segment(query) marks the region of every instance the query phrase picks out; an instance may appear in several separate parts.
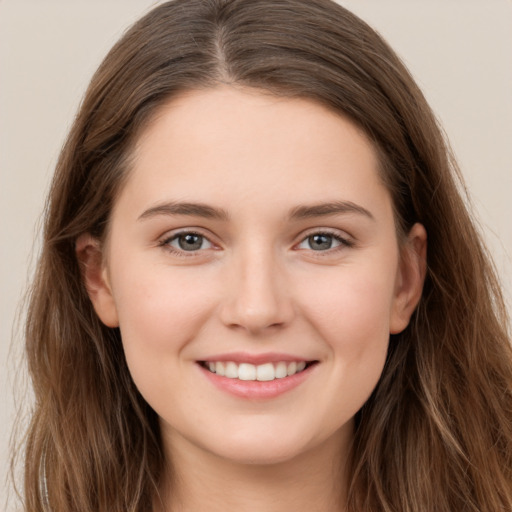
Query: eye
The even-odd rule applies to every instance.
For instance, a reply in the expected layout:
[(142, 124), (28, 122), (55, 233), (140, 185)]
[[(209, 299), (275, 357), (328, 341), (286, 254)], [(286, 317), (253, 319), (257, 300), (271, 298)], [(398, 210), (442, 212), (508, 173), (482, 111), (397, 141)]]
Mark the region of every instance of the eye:
[(168, 246), (176, 250), (181, 251), (191, 252), (213, 248), (213, 244), (204, 236), (193, 232), (181, 232), (164, 241), (164, 245)]
[(299, 249), (304, 249), (316, 251), (325, 251), (337, 248), (341, 246), (351, 246), (351, 243), (347, 240), (343, 238), (330, 233), (314, 233), (304, 239), (297, 247)]

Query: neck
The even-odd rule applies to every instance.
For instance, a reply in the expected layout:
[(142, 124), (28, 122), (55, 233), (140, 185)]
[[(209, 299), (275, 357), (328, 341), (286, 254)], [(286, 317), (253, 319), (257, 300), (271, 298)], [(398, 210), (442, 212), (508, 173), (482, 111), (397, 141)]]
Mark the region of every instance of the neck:
[(205, 509), (206, 504), (209, 512), (225, 512), (225, 510), (242, 510), (246, 512), (282, 512), (292, 510), (296, 512), (319, 510), (326, 512), (339, 512), (345, 510), (347, 476), (346, 471), (346, 458), (351, 438), (341, 431), (313, 450), (299, 454), (291, 460), (269, 464), (245, 464), (225, 459), (203, 450), (183, 439), (172, 443), (172, 450), (167, 448), (166, 453), (172, 453), (170, 468), (162, 486), (163, 505), (154, 508), (159, 512), (190, 512)]

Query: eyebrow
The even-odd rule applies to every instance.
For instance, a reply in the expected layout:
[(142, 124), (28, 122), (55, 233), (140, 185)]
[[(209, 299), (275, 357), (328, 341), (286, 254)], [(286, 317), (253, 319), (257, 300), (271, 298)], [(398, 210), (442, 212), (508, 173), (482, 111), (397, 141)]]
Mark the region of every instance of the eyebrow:
[(229, 219), (229, 215), (225, 210), (217, 208), (201, 203), (177, 202), (166, 202), (152, 207), (144, 211), (138, 218), (139, 221), (161, 215), (181, 215), (202, 217), (205, 218), (225, 221)]
[[(229, 220), (229, 215), (227, 211), (223, 209), (210, 206), (202, 203), (180, 202), (168, 202), (156, 205), (144, 211), (137, 219), (142, 220), (162, 215), (166, 216), (177, 215), (194, 216), (211, 219), (225, 221)], [(335, 201), (333, 202), (322, 203), (311, 205), (301, 205), (292, 209), (289, 215), (289, 220), (302, 220), (310, 218), (321, 217), (340, 214), (357, 214), (365, 216), (374, 221), (375, 219), (371, 212), (365, 208), (357, 204), (350, 201)]]
[(290, 214), (290, 220), (301, 220), (310, 218), (327, 216), (339, 214), (356, 214), (365, 216), (374, 221), (375, 219), (371, 212), (365, 208), (357, 204), (350, 201), (335, 201), (333, 202), (323, 203), (312, 205), (299, 206), (293, 209)]

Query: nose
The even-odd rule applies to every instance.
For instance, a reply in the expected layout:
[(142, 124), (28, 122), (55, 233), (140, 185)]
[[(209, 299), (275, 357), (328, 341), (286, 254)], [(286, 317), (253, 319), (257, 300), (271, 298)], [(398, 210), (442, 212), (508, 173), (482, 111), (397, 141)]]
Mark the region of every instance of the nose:
[(247, 250), (232, 262), (228, 274), (227, 292), (221, 308), (221, 320), (227, 327), (241, 329), (255, 335), (274, 329), (282, 328), (290, 323), (294, 315), (294, 309), (284, 270), (277, 261), (272, 251), (255, 249), (254, 251)]

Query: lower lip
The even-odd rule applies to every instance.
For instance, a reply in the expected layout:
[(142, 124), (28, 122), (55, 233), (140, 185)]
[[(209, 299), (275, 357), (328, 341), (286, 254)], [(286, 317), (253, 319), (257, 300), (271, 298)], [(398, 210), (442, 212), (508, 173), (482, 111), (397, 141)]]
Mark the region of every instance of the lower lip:
[(246, 381), (224, 377), (211, 372), (199, 364), (197, 364), (207, 378), (218, 388), (235, 396), (248, 399), (269, 399), (277, 397), (297, 387), (309, 377), (317, 364), (312, 365), (300, 372), (290, 376), (270, 381)]

